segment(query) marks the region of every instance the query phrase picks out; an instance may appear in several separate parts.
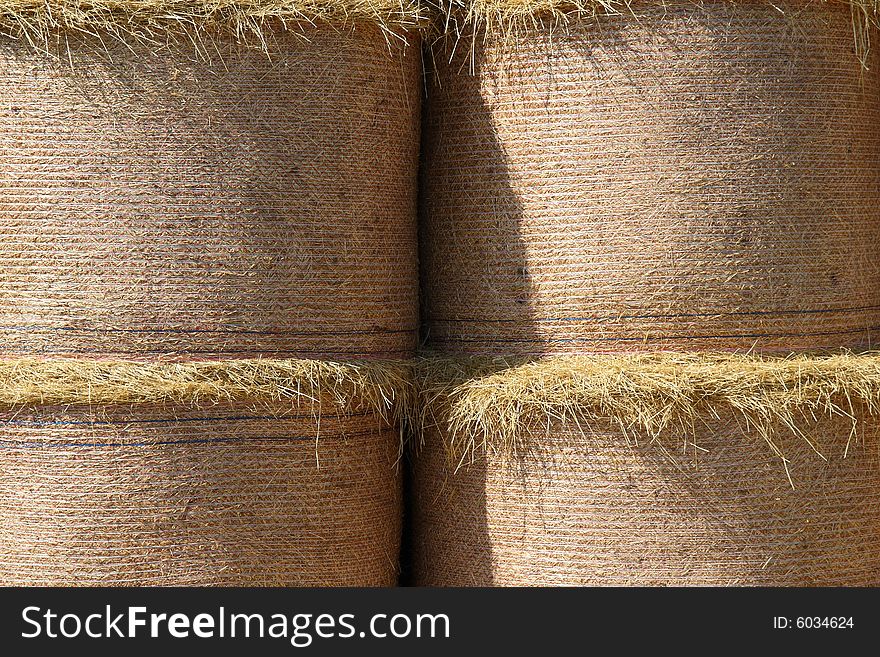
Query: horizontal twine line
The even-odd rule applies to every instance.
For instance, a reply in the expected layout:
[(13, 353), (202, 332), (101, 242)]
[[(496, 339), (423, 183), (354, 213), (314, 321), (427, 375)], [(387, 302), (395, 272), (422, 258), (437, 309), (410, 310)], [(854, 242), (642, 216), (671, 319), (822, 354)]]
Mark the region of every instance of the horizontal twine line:
[[(640, 319), (674, 319), (696, 317), (760, 316), (776, 316), (845, 313), (880, 309), (880, 304), (843, 308), (829, 308), (751, 311), (684, 313), (674, 313), (670, 314), (658, 313), (607, 315), (600, 315), (579, 317), (549, 318), (530, 318), (529, 321), (545, 323)], [(519, 320), (502, 318), (492, 319), (464, 318), (428, 318), (432, 322), (470, 322), (493, 323), (515, 323)]]
[[(570, 338), (496, 338), (492, 337), (482, 338), (451, 336), (442, 336), (434, 339), (435, 342), (449, 341), (475, 343), (554, 344), (581, 342), (599, 343), (604, 342), (640, 342), (651, 341), (658, 342), (679, 340), (684, 341), (691, 340), (695, 341), (717, 339), (785, 338), (802, 337), (816, 337), (867, 333), (878, 330), (880, 326), (868, 326), (861, 328), (845, 329), (830, 331), (810, 332), (773, 333), (716, 334), (694, 335), (668, 335), (624, 337), (620, 336), (598, 337), (585, 336)], [(528, 326), (528, 321), (522, 324)]]
[[(319, 436), (317, 433), (313, 435), (303, 435), (279, 437), (271, 436), (231, 437), (167, 440), (128, 442), (55, 443), (50, 441), (42, 442), (21, 442), (0, 440), (0, 449), (14, 450), (19, 449), (91, 448), (144, 448), (154, 446), (162, 446), (231, 443), (264, 442), (284, 443), (288, 442), (319, 441), (326, 442), (327, 436)], [(376, 431), (348, 432), (337, 434), (341, 438), (366, 438), (383, 432), (377, 429)]]
[[(320, 418), (332, 420), (337, 416), (316, 414), (292, 414), (260, 416), (216, 416), (185, 418), (137, 418), (121, 420), (97, 420), (93, 421), (83, 420), (58, 420), (48, 421), (12, 419), (8, 420), (0, 420), (0, 424), (15, 426), (35, 426), (39, 427), (54, 426), (90, 426), (144, 424), (163, 424), (209, 422), (267, 421), (282, 421)], [(376, 414), (369, 412), (345, 412), (344, 419), (369, 417)]]
[(55, 331), (90, 333), (124, 333), (147, 334), (153, 333), (198, 334), (204, 333), (221, 334), (230, 334), (277, 335), (287, 337), (292, 335), (313, 336), (359, 335), (415, 333), (418, 329), (414, 328), (387, 329), (383, 328), (369, 329), (355, 329), (348, 331), (294, 331), (241, 329), (169, 328), (147, 328), (143, 329), (129, 328), (99, 327), (64, 327), (29, 325), (0, 325), (0, 331), (30, 332)]
[(0, 359), (4, 356), (25, 356), (44, 355), (57, 356), (87, 354), (115, 355), (121, 353), (134, 356), (141, 355), (162, 356), (199, 355), (223, 355), (227, 354), (257, 356), (268, 354), (290, 354), (296, 356), (310, 355), (321, 357), (329, 354), (355, 357), (360, 360), (366, 360), (389, 356), (404, 358), (410, 356), (410, 350), (402, 349), (388, 350), (364, 349), (297, 349), (268, 346), (261, 348), (245, 348), (240, 345), (234, 345), (231, 351), (219, 346), (201, 349), (189, 348), (174, 350), (146, 349), (135, 349), (127, 347), (117, 352), (108, 352), (107, 347), (83, 348), (59, 348), (35, 347), (24, 349), (11, 349), (0, 343)]

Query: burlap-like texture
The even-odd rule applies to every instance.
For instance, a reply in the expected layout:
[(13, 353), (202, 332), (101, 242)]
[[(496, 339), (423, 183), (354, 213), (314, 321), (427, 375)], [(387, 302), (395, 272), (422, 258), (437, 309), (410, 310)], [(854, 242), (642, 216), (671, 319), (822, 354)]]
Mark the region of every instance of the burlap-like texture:
[(389, 586), (396, 584), (402, 510), (398, 456), (400, 434), (371, 413), (348, 417), (300, 415), (275, 407), (220, 404), (199, 410), (172, 409), (161, 406), (44, 408), (4, 413), (0, 449), (0, 584), (13, 585)]
[(122, 42), (69, 32), (53, 35), (47, 53), (23, 40), (0, 39), (0, 342), (6, 355), (37, 354), (203, 357), (353, 358), (409, 356), (415, 347), (417, 327), (416, 189), (421, 67), (417, 35), (408, 35), (409, 47), (372, 24), (350, 26), (300, 25), (289, 31), (265, 29), (263, 49), (238, 43), (232, 34), (203, 30), (198, 44), (178, 39)]
[(851, 441), (851, 420), (823, 420), (804, 430), (833, 446), (820, 457), (802, 437), (790, 436), (783, 444), (793, 487), (780, 460), (762, 439), (729, 417), (705, 426), (687, 441), (629, 442), (618, 430), (572, 423), (553, 426), (528, 454), (512, 459), (490, 456), (454, 472), (447, 459), (444, 435), (431, 431), (416, 462), (414, 501), (414, 583), (435, 586), (508, 585), (847, 585), (880, 585), (880, 457), (876, 424), (867, 423)]
[(428, 344), (449, 353), (542, 354), (643, 349), (758, 349), (790, 351), (875, 343), (880, 319), (880, 220), (880, 40), (875, 29), (864, 69), (856, 46), (852, 8), (842, 2), (675, 2), (632, 4), (617, 15), (575, 20), (566, 25), (524, 21), (502, 34), (437, 42), (425, 119), (422, 213), (423, 284)]

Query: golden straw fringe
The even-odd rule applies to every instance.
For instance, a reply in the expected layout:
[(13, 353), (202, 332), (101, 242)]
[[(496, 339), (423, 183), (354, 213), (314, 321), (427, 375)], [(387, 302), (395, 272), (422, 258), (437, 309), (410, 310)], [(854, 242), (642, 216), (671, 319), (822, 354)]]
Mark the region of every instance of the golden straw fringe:
[[(669, 0), (425, 0), (435, 20), (430, 32), (434, 40), (450, 39), (473, 39), (474, 35), (511, 40), (519, 33), (535, 29), (564, 30), (578, 21), (594, 19), (600, 15), (630, 14), (638, 21), (638, 8), (647, 4), (666, 6)], [(880, 0), (814, 0), (815, 4), (850, 5), (852, 12), (853, 34), (857, 54), (864, 67), (870, 47), (870, 27), (880, 25)], [(785, 3), (770, 5), (785, 14)], [(702, 0), (694, 0), (694, 5), (699, 6)], [(728, 0), (733, 5), (740, 0)], [(772, 0), (763, 0), (769, 4)]]
[(808, 441), (821, 456), (821, 438), (806, 435), (801, 428), (820, 417), (840, 416), (852, 422), (854, 435), (858, 421), (880, 413), (880, 352), (857, 354), (848, 352), (829, 355), (797, 355), (778, 357), (726, 353), (564, 356), (529, 359), (431, 357), (419, 363), (415, 380), (421, 399), (409, 421), (420, 436), (435, 428), (445, 434), (450, 457), (460, 464), (490, 453), (509, 457), (530, 449), (554, 422), (600, 423), (616, 427), (627, 437), (646, 437), (653, 440), (671, 432), (682, 431), (692, 440), (696, 425), (733, 414), (744, 420), (748, 428), (758, 433), (784, 461), (784, 455), (776, 439), (787, 433)]
[(197, 41), (203, 38), (202, 32), (213, 28), (231, 30), (240, 40), (255, 36), (261, 42), (266, 42), (266, 25), (280, 24), (287, 28), (324, 23), (347, 26), (362, 22), (372, 23), (383, 29), (390, 40), (402, 40), (401, 31), (418, 29), (428, 23), (429, 12), (420, 0), (0, 0), (0, 33), (17, 38), (24, 38), (35, 44), (48, 42), (50, 33), (58, 31), (81, 32), (98, 36), (104, 33), (120, 38), (131, 37), (142, 40), (158, 40), (162, 33), (184, 34)]
[(0, 360), (0, 406), (11, 409), (44, 405), (101, 405), (165, 403), (199, 408), (230, 401), (305, 408), (317, 413), (374, 412), (390, 423), (405, 420), (417, 437), (436, 427), (446, 434), (450, 453), (461, 463), (491, 452), (510, 456), (529, 449), (553, 422), (612, 424), (626, 436), (655, 438), (681, 430), (691, 437), (697, 425), (734, 413), (784, 458), (776, 440), (783, 432), (808, 441), (821, 455), (821, 439), (806, 435), (800, 427), (822, 416), (847, 418), (855, 433), (859, 420), (880, 414), (880, 352), (847, 353), (777, 357), (731, 353), (561, 356), (540, 358), (426, 357), (413, 364), (405, 361), (336, 362), (299, 359), (253, 359), (149, 363), (130, 361), (25, 358)]
[(64, 358), (48, 359), (22, 358), (0, 360), (0, 406), (10, 409), (40, 405), (104, 405), (165, 403), (194, 407), (204, 407), (223, 402), (246, 402), (271, 405), (291, 405), (321, 413), (374, 412), (389, 422), (395, 422), (412, 406), (414, 398), (411, 365), (402, 361), (337, 362), (300, 359), (244, 359), (232, 360), (152, 363)]
[[(534, 25), (563, 24), (577, 18), (592, 17), (601, 14), (637, 14), (639, 6), (672, 4), (667, 0), (425, 0), (437, 15), (439, 23), (443, 25), (494, 30), (517, 25)], [(880, 0), (814, 0), (815, 4), (849, 5), (865, 16), (877, 16), (880, 11)], [(694, 0), (694, 5), (699, 6), (702, 0)], [(735, 4), (740, 0), (727, 0), (731, 4)], [(783, 13), (785, 3), (778, 10)], [(706, 0), (711, 3), (720, 0)]]

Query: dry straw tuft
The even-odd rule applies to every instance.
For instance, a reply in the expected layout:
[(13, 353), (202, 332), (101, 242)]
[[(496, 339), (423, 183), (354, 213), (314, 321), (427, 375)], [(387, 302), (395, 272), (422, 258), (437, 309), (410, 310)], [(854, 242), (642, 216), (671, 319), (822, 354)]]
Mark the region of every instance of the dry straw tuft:
[[(435, 17), (434, 35), (439, 39), (450, 37), (457, 40), (463, 37), (469, 38), (478, 33), (495, 38), (511, 38), (521, 31), (538, 28), (543, 29), (564, 29), (570, 24), (583, 19), (592, 19), (599, 15), (631, 14), (638, 21), (638, 7), (646, 2), (638, 0), (427, 0)], [(880, 16), (880, 0), (806, 0), (817, 4), (848, 5), (852, 8), (853, 32), (857, 53), (864, 65), (870, 46), (870, 25), (876, 25)], [(646, 0), (651, 4), (665, 6), (669, 0)], [(781, 13), (785, 13), (784, 5), (774, 5)], [(741, 0), (729, 0), (734, 4)], [(701, 0), (696, 0), (695, 4), (701, 4)]]
[[(427, 0), (439, 16), (442, 23), (448, 26), (494, 29), (529, 24), (537, 25), (562, 24), (574, 19), (605, 14), (637, 13), (640, 4), (666, 5), (669, 0)], [(880, 0), (811, 0), (818, 4), (848, 4), (865, 16), (877, 15), (880, 11)], [(741, 0), (728, 0), (734, 4)], [(693, 4), (701, 4), (700, 0)]]
[(391, 39), (402, 39), (401, 30), (416, 29), (426, 24), (428, 12), (419, 0), (0, 0), (0, 33), (17, 38), (23, 37), (34, 43), (45, 42), (51, 33), (62, 30), (98, 35), (106, 33), (116, 37), (159, 41), (158, 34), (184, 34), (195, 39), (203, 38), (201, 33), (209, 29), (229, 30), (245, 41), (255, 36), (264, 43), (266, 26), (279, 23), (288, 28), (319, 23), (350, 25), (360, 22), (374, 23), (382, 28)]
[(853, 423), (853, 437), (859, 419), (880, 413), (880, 353), (846, 353), (830, 355), (801, 355), (785, 357), (718, 353), (696, 354), (657, 353), (648, 355), (589, 355), (550, 357), (537, 360), (489, 358), (432, 358), (422, 361), (417, 376), (422, 402), (412, 421), (421, 433), (436, 428), (446, 433), (450, 455), (460, 464), (488, 452), (510, 457), (527, 449), (556, 423), (610, 423), (630, 438), (647, 437), (653, 440), (682, 430), (693, 445), (698, 425), (733, 414), (743, 419), (750, 430), (757, 432), (784, 461), (784, 455), (776, 439), (787, 432), (807, 441), (822, 455), (821, 438), (805, 434), (800, 427), (823, 416), (848, 418)]
[(601, 13), (613, 14), (632, 11), (630, 0), (432, 0), (438, 19), (439, 30), (441, 34), (467, 35), (479, 30), (488, 33), (506, 33), (529, 26), (555, 25), (560, 26), (577, 19), (594, 17)]
[(374, 412), (390, 422), (395, 422), (412, 403), (413, 393), (411, 366), (401, 361), (354, 362), (348, 363), (299, 359), (280, 360), (258, 359), (153, 363), (72, 359), (24, 359), (0, 360), (0, 406), (11, 408), (39, 405), (103, 405), (167, 403), (193, 407), (203, 407), (225, 402), (246, 402), (271, 405), (287, 404), (319, 414), (332, 413), (344, 414), (360, 411)]

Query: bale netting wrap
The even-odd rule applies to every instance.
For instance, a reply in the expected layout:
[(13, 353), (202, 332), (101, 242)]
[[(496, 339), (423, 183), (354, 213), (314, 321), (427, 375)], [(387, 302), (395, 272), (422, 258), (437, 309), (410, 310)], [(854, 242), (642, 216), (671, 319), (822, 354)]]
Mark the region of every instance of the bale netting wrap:
[(396, 358), (410, 355), (417, 341), (416, 175), (418, 151), (421, 60), (418, 35), (368, 21), (292, 23), (264, 20), (247, 39), (222, 23), (212, 27), (207, 17), (193, 34), (179, 35), (140, 18), (110, 13), (120, 31), (146, 26), (144, 35), (116, 34), (89, 13), (100, 28), (53, 27), (36, 45), (25, 36), (0, 38), (0, 342), (6, 355), (53, 355), (114, 354), (120, 357)]
[(546, 360), (527, 364), (496, 363), (488, 367), (457, 364), (460, 374), (430, 375), (424, 389), (426, 413), (418, 420), (424, 442), (415, 462), (413, 580), (421, 585), (880, 585), (880, 435), (876, 416), (880, 394), (880, 357), (844, 355), (834, 358), (801, 357), (776, 361), (708, 355), (675, 360), (662, 356)]
[[(564, 12), (565, 3), (472, 1), (460, 3), (471, 17), (459, 20), (460, 33), (436, 40), (424, 124), (423, 225), (424, 302), (429, 345), (447, 353), (551, 354), (592, 351), (746, 349), (789, 351), (870, 344), (880, 323), (880, 216), (880, 41), (870, 8), (845, 2), (687, 1), (612, 3), (612, 10)], [(557, 4), (564, 9), (545, 15), (533, 9)]]
[(263, 360), (154, 365), (130, 362), (24, 361), (0, 362), (2, 433), (0, 437), (0, 580), (3, 585), (51, 585), (390, 586), (397, 582), (402, 509), (399, 468), (400, 435), (395, 416), (409, 385), (407, 367), (392, 364), (334, 365), (316, 362)]

